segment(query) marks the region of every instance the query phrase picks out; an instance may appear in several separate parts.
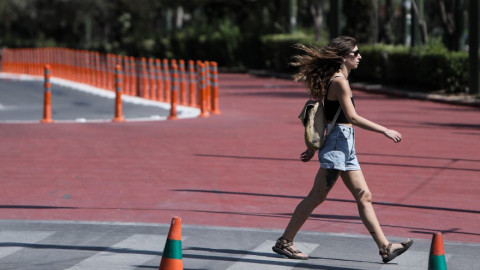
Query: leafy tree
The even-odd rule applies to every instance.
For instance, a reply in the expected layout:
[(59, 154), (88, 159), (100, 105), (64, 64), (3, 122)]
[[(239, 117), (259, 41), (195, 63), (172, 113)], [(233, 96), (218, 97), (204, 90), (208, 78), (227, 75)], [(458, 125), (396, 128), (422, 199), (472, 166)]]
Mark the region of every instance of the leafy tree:
[(343, 5), (342, 10), (346, 18), (346, 25), (343, 31), (343, 34), (355, 37), (359, 43), (371, 43), (375, 40), (373, 28), (375, 15), (374, 12), (375, 12), (374, 5), (372, 0), (358, 0), (354, 1), (344, 1)]

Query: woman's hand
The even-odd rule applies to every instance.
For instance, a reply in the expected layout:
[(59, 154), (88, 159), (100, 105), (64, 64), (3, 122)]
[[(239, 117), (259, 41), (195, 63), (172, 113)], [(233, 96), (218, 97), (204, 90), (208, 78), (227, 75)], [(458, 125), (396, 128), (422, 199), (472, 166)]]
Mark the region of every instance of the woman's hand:
[(300, 159), (302, 162), (306, 162), (310, 160), (315, 154), (316, 150), (307, 149), (307, 150), (302, 153), (301, 152)]
[(402, 135), (398, 132), (394, 130), (388, 129), (385, 132), (384, 130), (384, 135), (396, 143), (397, 143), (401, 142), (402, 138)]

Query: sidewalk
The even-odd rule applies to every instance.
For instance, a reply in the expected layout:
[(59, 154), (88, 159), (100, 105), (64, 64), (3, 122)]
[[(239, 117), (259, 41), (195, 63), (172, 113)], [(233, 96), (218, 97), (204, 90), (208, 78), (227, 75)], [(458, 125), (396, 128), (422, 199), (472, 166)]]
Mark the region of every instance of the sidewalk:
[(354, 83), (350, 86), (357, 90), (364, 91), (372, 93), (382, 94), (399, 97), (403, 97), (413, 99), (424, 100), (428, 101), (444, 103), (458, 105), (464, 105), (478, 107), (480, 108), (480, 99), (475, 97), (474, 95), (445, 95), (430, 93), (425, 93), (408, 91), (403, 89), (398, 89), (386, 86), (380, 85), (376, 85), (361, 83)]
[[(158, 269), (165, 245), (170, 224), (87, 222), (0, 221), (0, 248), (0, 269), (5, 270), (72, 270), (76, 269), (87, 270), (105, 270), (118, 269), (129, 270)], [(428, 268), (428, 263), (431, 240), (415, 239), (415, 243), (406, 253), (387, 264), (382, 263), (375, 245), (369, 236), (338, 234), (315, 232), (301, 232), (296, 239), (296, 246), (309, 255), (310, 259), (306, 261), (287, 259), (272, 252), (271, 248), (281, 231), (274, 230), (182, 225), (182, 259), (184, 269), (233, 270), (290, 270), (294, 269), (379, 270), (424, 270)], [(464, 244), (444, 242), (445, 258), (449, 270), (478, 270), (477, 256), (480, 251), (480, 244)]]

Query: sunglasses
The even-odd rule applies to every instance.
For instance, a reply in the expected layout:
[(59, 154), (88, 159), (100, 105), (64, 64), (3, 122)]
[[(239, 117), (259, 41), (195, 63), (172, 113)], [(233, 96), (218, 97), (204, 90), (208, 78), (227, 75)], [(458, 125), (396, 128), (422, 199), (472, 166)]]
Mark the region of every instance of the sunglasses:
[(360, 53), (360, 52), (358, 49), (350, 52), (353, 53), (354, 57), (357, 57)]

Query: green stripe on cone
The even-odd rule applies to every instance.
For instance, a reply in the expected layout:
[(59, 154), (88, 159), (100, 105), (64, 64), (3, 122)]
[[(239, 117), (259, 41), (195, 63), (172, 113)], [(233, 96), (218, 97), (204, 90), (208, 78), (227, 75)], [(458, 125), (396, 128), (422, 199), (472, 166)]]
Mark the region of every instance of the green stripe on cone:
[(175, 240), (167, 239), (163, 255), (161, 256), (163, 257), (171, 259), (177, 259), (181, 260), (182, 258), (182, 250), (181, 241), (179, 240)]
[(445, 257), (444, 255), (437, 256), (435, 255), (431, 255), (429, 259), (429, 261), (428, 270), (447, 270), (447, 267)]

